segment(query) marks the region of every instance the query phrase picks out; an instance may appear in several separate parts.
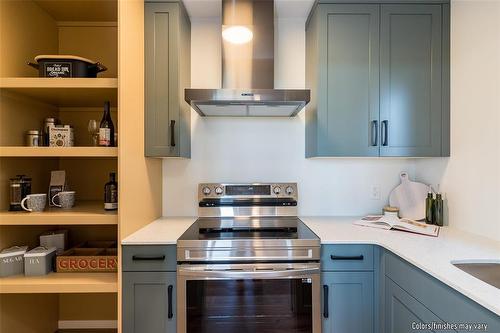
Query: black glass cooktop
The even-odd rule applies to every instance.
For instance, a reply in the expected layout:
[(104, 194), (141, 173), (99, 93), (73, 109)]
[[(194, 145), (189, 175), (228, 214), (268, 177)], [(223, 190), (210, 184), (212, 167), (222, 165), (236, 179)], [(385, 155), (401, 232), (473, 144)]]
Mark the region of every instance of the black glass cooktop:
[(199, 239), (203, 240), (220, 239), (254, 238), (265, 239), (265, 238), (272, 239), (297, 239), (297, 228), (203, 228), (199, 230)]
[(248, 239), (317, 239), (317, 237), (298, 217), (250, 217), (240, 218), (200, 218), (181, 236), (179, 240), (225, 240)]

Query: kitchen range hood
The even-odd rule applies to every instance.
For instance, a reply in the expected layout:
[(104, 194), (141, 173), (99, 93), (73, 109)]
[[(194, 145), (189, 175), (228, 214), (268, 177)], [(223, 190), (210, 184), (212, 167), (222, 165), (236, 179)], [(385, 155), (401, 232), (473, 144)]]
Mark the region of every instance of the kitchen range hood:
[(222, 89), (185, 89), (185, 101), (191, 105), (201, 116), (218, 116), (293, 117), (310, 101), (310, 90), (288, 89), (274, 89), (274, 0), (222, 0)]

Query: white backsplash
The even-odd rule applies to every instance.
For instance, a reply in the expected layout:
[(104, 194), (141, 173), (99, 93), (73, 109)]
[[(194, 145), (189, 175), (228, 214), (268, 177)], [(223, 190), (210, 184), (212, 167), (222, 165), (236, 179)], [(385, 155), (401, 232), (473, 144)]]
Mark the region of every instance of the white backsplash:
[[(192, 115), (192, 159), (165, 159), (163, 163), (163, 215), (168, 216), (197, 216), (197, 185), (201, 182), (298, 182), (299, 198), (299, 214), (304, 215), (360, 215), (379, 212), (387, 202), (389, 193), (399, 182), (399, 173), (404, 170), (414, 176), (414, 160), (408, 159), (347, 158), (325, 159), (305, 159), (304, 111), (294, 118), (200, 118), (193, 110)], [(305, 35), (303, 18), (277, 20), (275, 38), (275, 88), (303, 88), (305, 84)], [(192, 88), (220, 88), (220, 19), (207, 18), (192, 19)], [(372, 185), (380, 186), (381, 200), (371, 200)]]

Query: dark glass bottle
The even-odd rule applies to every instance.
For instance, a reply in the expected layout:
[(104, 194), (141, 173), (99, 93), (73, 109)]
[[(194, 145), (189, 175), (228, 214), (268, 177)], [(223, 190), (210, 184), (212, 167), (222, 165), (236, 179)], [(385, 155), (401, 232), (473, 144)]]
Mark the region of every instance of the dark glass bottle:
[(439, 226), (443, 226), (443, 201), (441, 193), (436, 193), (436, 198), (434, 202), (433, 217), (433, 223)]
[(104, 111), (102, 119), (100, 123), (99, 130), (99, 146), (111, 147), (115, 146), (114, 140), (115, 132), (110, 112), (110, 101), (106, 101), (104, 107)]
[(110, 173), (110, 178), (109, 182), (106, 183), (104, 189), (104, 209), (107, 210), (117, 210), (118, 208), (118, 185), (116, 181), (116, 174), (114, 173)]
[(433, 216), (434, 202), (435, 200), (431, 188), (429, 188), (429, 191), (426, 200), (426, 216), (425, 220), (427, 224), (433, 224)]

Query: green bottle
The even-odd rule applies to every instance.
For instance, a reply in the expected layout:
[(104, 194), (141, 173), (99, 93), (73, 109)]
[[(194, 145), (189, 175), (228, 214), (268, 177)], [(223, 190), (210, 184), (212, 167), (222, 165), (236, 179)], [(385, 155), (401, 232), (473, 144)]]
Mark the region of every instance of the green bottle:
[(433, 187), (429, 186), (429, 191), (426, 200), (426, 216), (425, 220), (427, 224), (433, 224), (433, 218), (434, 202), (435, 200), (433, 195), (432, 188)]
[(433, 212), (434, 210), (433, 219), (433, 223), (439, 226), (443, 226), (443, 201), (441, 193), (438, 192), (436, 195), (436, 199), (434, 201), (434, 207)]

